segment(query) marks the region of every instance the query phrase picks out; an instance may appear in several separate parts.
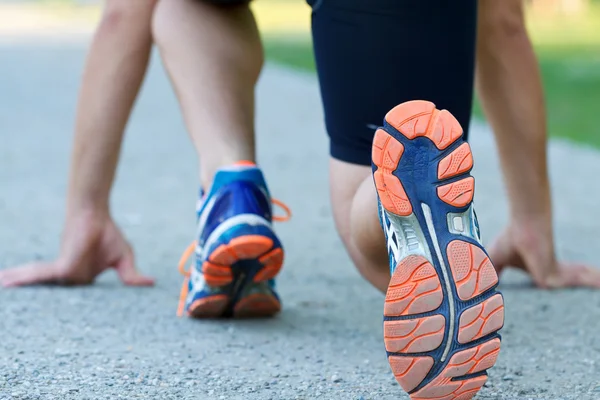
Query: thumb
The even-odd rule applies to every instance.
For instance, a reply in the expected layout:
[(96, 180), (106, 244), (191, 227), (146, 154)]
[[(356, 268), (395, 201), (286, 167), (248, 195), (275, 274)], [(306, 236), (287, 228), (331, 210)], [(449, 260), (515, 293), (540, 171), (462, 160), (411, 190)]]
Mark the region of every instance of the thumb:
[(118, 260), (114, 266), (121, 281), (128, 286), (150, 286), (154, 285), (154, 279), (143, 275), (136, 270), (135, 263), (135, 258), (132, 250), (130, 246), (127, 246), (122, 257)]

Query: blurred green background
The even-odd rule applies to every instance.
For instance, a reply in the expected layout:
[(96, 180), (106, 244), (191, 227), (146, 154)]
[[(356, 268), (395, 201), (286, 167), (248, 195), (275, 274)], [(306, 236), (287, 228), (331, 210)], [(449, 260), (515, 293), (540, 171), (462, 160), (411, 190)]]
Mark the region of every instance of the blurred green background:
[[(600, 125), (597, 121), (600, 114), (600, 0), (529, 0), (527, 4), (527, 23), (539, 60), (542, 72), (549, 118), (550, 136), (563, 138), (600, 148)], [(266, 55), (269, 60), (314, 74), (315, 68), (311, 47), (310, 28), (310, 9), (303, 0), (256, 0), (252, 4), (265, 41)], [(93, 0), (32, 0), (37, 4), (44, 5), (65, 18), (85, 18), (94, 21), (99, 17), (99, 1)], [(476, 104), (474, 108), (475, 115), (482, 117), (481, 108)]]

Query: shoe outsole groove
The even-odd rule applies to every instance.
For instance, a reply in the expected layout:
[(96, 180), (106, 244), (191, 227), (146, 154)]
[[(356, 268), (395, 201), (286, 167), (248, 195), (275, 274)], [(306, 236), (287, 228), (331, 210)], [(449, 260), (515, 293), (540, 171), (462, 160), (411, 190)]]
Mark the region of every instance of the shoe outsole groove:
[[(384, 340), (389, 362), (396, 379), (413, 400), (471, 400), (487, 380), (486, 370), (495, 364), (500, 348), (500, 337), (496, 332), (502, 328), (504, 321), (504, 304), (502, 296), (494, 290), (498, 280), (494, 267), (475, 237), (470, 239), (439, 227), (447, 226), (446, 213), (464, 213), (473, 201), (474, 179), (468, 174), (474, 165), (470, 145), (461, 141), (462, 129), (456, 119), (446, 110), (438, 111), (433, 103), (422, 101), (413, 101), (396, 106), (386, 116), (387, 126), (376, 131), (373, 144), (374, 183), (382, 206), (388, 214), (411, 218), (421, 212), (421, 204), (427, 204), (437, 224), (423, 225), (424, 214), (417, 220), (423, 231), (434, 228), (439, 245), (436, 251), (427, 243), (423, 244), (435, 259), (435, 264), (423, 253), (409, 253), (398, 260), (390, 281), (384, 307)], [(419, 159), (433, 160), (427, 168), (434, 169), (433, 174), (437, 179), (430, 182), (417, 182), (421, 186), (431, 184), (431, 195), (422, 195), (423, 191), (407, 192), (406, 188), (414, 188), (410, 164), (399, 168), (403, 155), (410, 154), (412, 158), (419, 152), (429, 152)], [(421, 137), (428, 138), (434, 146), (428, 146), (414, 140)], [(406, 178), (411, 186), (403, 186)], [(450, 342), (460, 344), (450, 347)], [(432, 176), (426, 173), (417, 176)], [(443, 258), (441, 263), (436, 254)]]

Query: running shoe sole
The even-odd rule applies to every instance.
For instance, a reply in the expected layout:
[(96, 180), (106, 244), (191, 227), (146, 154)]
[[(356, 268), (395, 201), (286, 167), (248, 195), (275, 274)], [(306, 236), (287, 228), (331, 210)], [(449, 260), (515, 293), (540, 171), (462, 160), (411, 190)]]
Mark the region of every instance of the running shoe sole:
[(385, 117), (384, 127), (376, 131), (372, 151), (374, 181), (383, 210), (382, 219), (388, 238), (388, 249), (394, 256), (396, 263), (386, 295), (384, 310), (384, 340), (390, 366), (398, 382), (413, 400), (470, 400), (487, 381), (487, 370), (495, 364), (499, 353), (501, 338), (498, 332), (504, 324), (504, 304), (502, 295), (496, 291), (498, 276), (480, 241), (479, 231), (473, 207), (474, 179), (470, 174), (474, 162), (469, 145), (462, 140), (462, 127), (447, 110), (438, 111), (433, 103), (422, 101), (411, 101), (395, 107)]
[(222, 244), (213, 250), (202, 265), (202, 273), (207, 284), (213, 287), (221, 287), (225, 288), (224, 292), (200, 299), (191, 304), (188, 310), (190, 316), (196, 318), (214, 318), (231, 316), (238, 318), (269, 317), (281, 311), (281, 305), (277, 297), (269, 293), (254, 293), (242, 298), (241, 294), (247, 286), (255, 283), (264, 282), (274, 278), (279, 272), (283, 264), (284, 255), (283, 250), (272, 238), (261, 235), (244, 235), (233, 238), (226, 244)]

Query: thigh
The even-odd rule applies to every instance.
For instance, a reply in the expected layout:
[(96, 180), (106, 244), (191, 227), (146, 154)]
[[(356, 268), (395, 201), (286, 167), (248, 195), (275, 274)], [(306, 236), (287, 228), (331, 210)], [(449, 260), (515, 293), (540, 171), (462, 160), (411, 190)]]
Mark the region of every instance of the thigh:
[(312, 29), (315, 55), (327, 129), (330, 139), (330, 149), (332, 157), (346, 162), (363, 165), (370, 165), (371, 144), (375, 130), (389, 110), (397, 104), (410, 100), (420, 99), (432, 101), (441, 109), (446, 108), (456, 116), (466, 133), (468, 129), (472, 105), (477, 8), (477, 0), (313, 0)]

